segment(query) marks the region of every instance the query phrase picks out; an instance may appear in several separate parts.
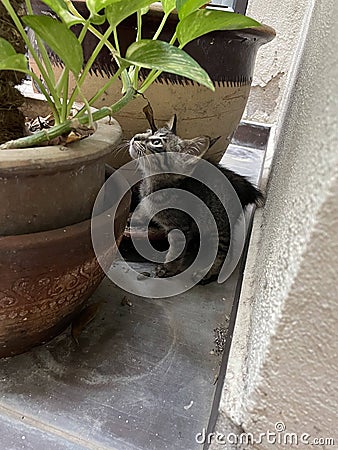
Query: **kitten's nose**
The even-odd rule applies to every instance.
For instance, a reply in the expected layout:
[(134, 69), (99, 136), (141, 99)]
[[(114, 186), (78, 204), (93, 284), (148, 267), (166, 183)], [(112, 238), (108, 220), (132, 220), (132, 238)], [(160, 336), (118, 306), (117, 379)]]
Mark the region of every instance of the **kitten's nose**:
[(133, 137), (133, 141), (140, 141), (142, 139), (141, 135), (136, 135)]

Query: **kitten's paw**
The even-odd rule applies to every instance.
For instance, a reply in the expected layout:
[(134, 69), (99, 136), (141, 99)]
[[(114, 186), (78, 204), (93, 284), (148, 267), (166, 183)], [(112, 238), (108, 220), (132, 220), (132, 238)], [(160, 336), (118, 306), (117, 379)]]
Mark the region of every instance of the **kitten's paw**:
[(160, 265), (156, 267), (155, 272), (155, 276), (161, 278), (166, 277), (166, 270), (164, 265)]
[(156, 267), (155, 272), (156, 277), (163, 278), (174, 276), (178, 273), (177, 269), (174, 269), (174, 268), (164, 264)]

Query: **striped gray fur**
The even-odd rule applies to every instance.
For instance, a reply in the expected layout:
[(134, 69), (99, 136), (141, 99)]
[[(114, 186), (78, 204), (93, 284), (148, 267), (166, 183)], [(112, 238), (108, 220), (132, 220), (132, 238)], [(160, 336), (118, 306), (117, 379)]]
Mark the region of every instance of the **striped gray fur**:
[[(192, 176), (198, 168), (200, 160), (215, 141), (206, 136), (202, 136), (192, 139), (183, 139), (175, 134), (175, 124), (173, 122), (153, 132), (150, 130), (136, 135), (131, 139), (129, 150), (131, 157), (139, 161), (139, 166), (144, 178), (140, 186), (141, 213), (139, 219), (143, 216), (150, 218), (160, 227), (164, 229), (168, 237), (170, 247), (164, 263), (157, 268), (157, 277), (167, 277), (175, 275), (186, 269), (195, 257), (198, 251), (200, 239), (219, 239), (217, 253), (212, 265), (206, 276), (202, 279), (201, 284), (206, 284), (216, 279), (226, 257), (230, 243), (230, 228), (228, 215), (221, 201), (214, 192)], [(250, 203), (261, 204), (263, 197), (259, 190), (242, 176), (218, 165), (214, 165), (230, 182), (237, 194), (243, 209)], [(180, 202), (176, 189), (181, 189), (198, 197), (209, 209), (216, 223), (218, 236), (211, 236), (212, 227), (209, 218), (201, 208), (194, 211), (196, 223), (187, 213), (173, 207)], [(173, 230), (179, 230), (185, 234), (185, 245), (180, 255), (171, 262), (173, 255), (178, 254), (178, 249), (182, 248), (182, 235)], [(221, 186), (222, 195), (227, 198), (228, 182)], [(166, 203), (173, 206), (158, 212)], [(149, 195), (156, 192), (156, 197), (149, 199)], [(147, 157), (152, 155), (157, 155), (156, 159)], [(200, 224), (201, 236), (196, 224)], [(154, 175), (158, 170), (162, 173)]]

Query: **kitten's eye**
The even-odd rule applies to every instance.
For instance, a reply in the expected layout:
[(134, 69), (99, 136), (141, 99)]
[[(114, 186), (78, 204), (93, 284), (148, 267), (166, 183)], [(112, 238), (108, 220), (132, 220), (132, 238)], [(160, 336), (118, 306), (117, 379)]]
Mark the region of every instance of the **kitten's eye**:
[(162, 141), (159, 139), (153, 139), (151, 142), (151, 144), (155, 146), (159, 146), (162, 145)]

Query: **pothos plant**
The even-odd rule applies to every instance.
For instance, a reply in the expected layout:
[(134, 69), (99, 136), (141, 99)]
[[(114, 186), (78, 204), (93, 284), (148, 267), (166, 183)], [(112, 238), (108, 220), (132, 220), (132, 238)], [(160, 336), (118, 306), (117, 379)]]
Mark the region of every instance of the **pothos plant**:
[[(71, 0), (43, 0), (55, 13), (58, 19), (47, 16), (34, 15), (30, 0), (25, 0), (26, 14), (19, 18), (9, 0), (1, 0), (26, 45), (40, 72), (40, 78), (30, 69), (25, 54), (17, 53), (9, 42), (0, 37), (0, 70), (12, 70), (28, 74), (39, 87), (48, 102), (54, 118), (54, 125), (50, 128), (3, 144), (0, 149), (23, 148), (41, 145), (82, 126), (94, 129), (94, 121), (113, 115), (138, 95), (142, 95), (163, 71), (172, 73), (189, 78), (213, 90), (214, 86), (205, 70), (183, 50), (184, 45), (210, 31), (236, 29), (259, 26), (259, 23), (252, 19), (235, 13), (211, 10), (203, 8), (207, 0), (162, 0), (163, 17), (152, 39), (142, 39), (142, 20), (144, 15), (148, 13), (152, 0), (86, 0), (86, 5), (90, 13), (88, 18), (84, 18), (77, 10)], [(114, 75), (90, 98), (86, 98), (82, 91), (83, 83), (89, 75), (93, 64), (100, 51), (104, 46), (108, 48), (118, 67)], [(136, 41), (131, 44), (124, 54), (121, 53), (117, 30), (118, 24), (135, 13), (137, 17)], [(121, 96), (119, 100), (92, 113), (91, 107), (114, 82), (121, 82)], [(176, 8), (178, 15), (178, 23), (169, 42), (158, 40), (169, 16)], [(82, 43), (87, 33), (93, 33), (99, 40), (88, 61), (84, 63)], [(61, 74), (57, 80), (45, 46), (50, 48), (60, 59), (64, 65)], [(72, 107), (75, 99), (80, 99), (84, 106), (71, 117)], [(34, 30), (38, 52), (32, 44), (26, 32), (27, 28)], [(150, 69), (147, 77), (140, 82), (138, 75), (140, 68)], [(109, 24), (104, 35), (95, 27), (105, 22)], [(82, 27), (78, 37), (71, 31), (71, 27), (78, 24)], [(70, 76), (74, 81), (74, 88), (70, 89)]]

